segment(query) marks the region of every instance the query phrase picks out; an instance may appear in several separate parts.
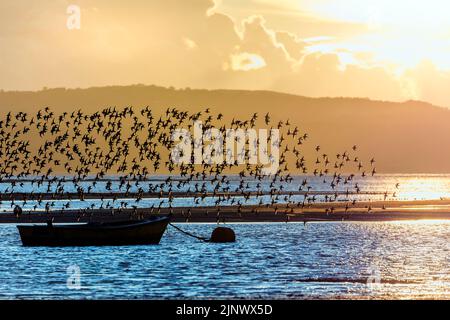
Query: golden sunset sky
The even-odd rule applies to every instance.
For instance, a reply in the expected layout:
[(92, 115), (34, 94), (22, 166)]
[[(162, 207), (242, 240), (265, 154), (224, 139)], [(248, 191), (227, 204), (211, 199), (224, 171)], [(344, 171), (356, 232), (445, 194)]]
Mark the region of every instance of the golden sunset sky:
[[(443, 0), (232, 0), (167, 0), (163, 1), (141, 0), (70, 0), (1, 0), (0, 5), (0, 88), (6, 90), (36, 90), (46, 87), (84, 87), (109, 85), (152, 84), (175, 87), (272, 90), (316, 97), (332, 96), (361, 97), (397, 101), (413, 99), (450, 107), (450, 20), (448, 16), (450, 2)], [(80, 7), (80, 29), (71, 30), (67, 29), (68, 6), (73, 4)]]

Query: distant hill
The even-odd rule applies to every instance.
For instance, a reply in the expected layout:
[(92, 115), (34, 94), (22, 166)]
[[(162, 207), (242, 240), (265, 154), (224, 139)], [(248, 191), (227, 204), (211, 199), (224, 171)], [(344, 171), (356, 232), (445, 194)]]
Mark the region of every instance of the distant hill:
[(122, 87), (116, 86), (81, 89), (49, 89), (36, 92), (0, 92), (0, 112), (15, 111), (33, 111), (48, 106), (57, 112), (74, 110), (80, 108), (91, 112), (109, 106), (123, 107), (131, 105), (135, 107), (151, 106), (156, 111), (171, 107), (186, 108), (190, 110), (199, 110), (210, 107), (213, 112), (222, 112), (229, 118), (248, 118), (253, 112), (257, 112), (262, 116), (269, 111), (274, 121), (290, 119), (291, 123), (298, 124), (301, 130), (309, 133), (310, 137), (309, 145), (305, 148), (311, 157), (315, 157), (313, 145), (320, 144), (325, 152), (331, 154), (351, 149), (354, 144), (358, 144), (361, 158), (368, 160), (374, 155), (379, 173), (450, 173), (450, 110), (421, 102), (412, 101), (396, 103), (354, 98), (312, 98), (265, 91), (172, 89), (154, 86), (135, 85)]

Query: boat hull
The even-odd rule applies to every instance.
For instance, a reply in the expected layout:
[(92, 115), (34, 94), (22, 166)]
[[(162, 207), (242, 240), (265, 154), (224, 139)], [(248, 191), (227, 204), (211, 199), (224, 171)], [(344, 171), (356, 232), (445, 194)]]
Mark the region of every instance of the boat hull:
[(110, 223), (98, 223), (79, 225), (72, 224), (62, 225), (32, 225), (34, 226), (21, 225), (17, 225), (23, 246), (102, 246), (137, 245), (158, 244), (166, 229), (169, 219), (168, 217), (156, 217), (152, 219), (140, 221), (130, 221)]

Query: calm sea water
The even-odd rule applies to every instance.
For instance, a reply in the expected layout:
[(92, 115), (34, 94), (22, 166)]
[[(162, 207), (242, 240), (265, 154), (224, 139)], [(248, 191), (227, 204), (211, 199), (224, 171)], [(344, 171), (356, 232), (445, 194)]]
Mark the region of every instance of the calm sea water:
[[(342, 222), (336, 223), (300, 224), (232, 224), (237, 236), (237, 244), (208, 244), (186, 237), (169, 227), (160, 244), (155, 246), (56, 248), (26, 248), (21, 246), (18, 233), (14, 225), (0, 225), (0, 299), (64, 299), (73, 298), (77, 299), (94, 298), (99, 299), (230, 298), (404, 298), (450, 298), (450, 222), (438, 221), (416, 222), (356, 223)], [(187, 230), (203, 236), (209, 235), (215, 225), (186, 224), (181, 226)]]
[[(287, 191), (297, 191), (305, 178), (312, 191), (317, 193), (316, 202), (324, 201), (326, 194), (342, 193), (337, 200), (356, 200), (360, 201), (377, 200), (383, 200), (385, 191), (389, 194), (387, 200), (427, 200), (450, 199), (450, 175), (440, 174), (436, 175), (420, 174), (399, 174), (395, 175), (377, 175), (373, 177), (356, 177), (352, 184), (344, 185), (339, 185), (334, 191), (330, 186), (331, 177), (297, 176), (292, 183), (278, 183), (273, 187), (279, 191), (281, 186)], [(19, 192), (55, 192), (56, 184), (47, 185), (45, 183), (39, 187), (28, 182), (17, 182), (13, 189), (10, 183), (0, 183), (0, 193)], [(159, 206), (168, 207), (168, 199), (148, 198), (137, 202), (132, 199), (119, 199), (115, 202), (109, 199), (105, 199), (103, 206), (119, 207), (123, 202), (129, 206), (143, 207)], [(175, 198), (172, 203), (173, 207), (184, 206), (213, 206), (218, 198), (212, 197), (207, 197), (196, 203), (194, 198)], [(136, 192), (140, 186), (144, 191), (148, 191), (150, 185), (157, 186), (159, 190), (167, 191), (167, 187), (164, 183), (165, 177), (157, 177), (151, 181), (141, 182), (137, 186), (134, 182), (130, 182), (130, 192)], [(206, 191), (212, 192), (214, 186), (208, 181), (194, 181), (187, 185), (179, 187), (175, 181), (172, 187), (172, 191), (195, 191), (195, 185), (200, 187), (205, 182)], [(91, 208), (98, 208), (102, 205), (101, 201), (93, 199), (80, 200), (76, 199), (70, 201), (70, 209)], [(254, 205), (260, 203), (270, 203), (272, 199), (269, 195), (256, 197), (252, 196), (247, 199), (241, 196), (234, 197), (236, 202), (240, 202), (244, 205)], [(106, 181), (102, 181), (93, 186), (92, 182), (84, 182), (80, 184), (87, 193), (90, 186), (93, 192), (106, 192)], [(16, 201), (26, 210), (33, 210), (36, 205), (38, 211), (43, 211), (47, 202), (45, 200), (40, 204), (35, 201)], [(0, 202), (0, 212), (12, 211), (13, 206), (10, 201), (4, 200)], [(257, 191), (257, 181), (247, 180), (244, 185), (245, 191)], [(60, 209), (67, 204), (67, 200), (50, 201), (52, 209)], [(76, 186), (71, 182), (63, 183), (65, 192), (76, 192)], [(117, 179), (110, 188), (115, 192), (125, 192), (125, 185), (121, 189)], [(354, 192), (354, 183), (357, 183), (361, 191), (359, 194), (351, 194), (348, 199), (344, 194), (348, 190)], [(230, 189), (232, 191), (239, 187), (240, 181), (237, 177), (231, 180)], [(270, 191), (270, 181), (261, 181), (261, 191)], [(304, 201), (304, 195), (294, 195), (289, 199), (296, 202)], [(222, 201), (221, 205), (230, 205), (232, 200)], [(284, 198), (280, 197), (276, 202), (285, 203)], [(391, 197), (395, 191), (396, 197)]]

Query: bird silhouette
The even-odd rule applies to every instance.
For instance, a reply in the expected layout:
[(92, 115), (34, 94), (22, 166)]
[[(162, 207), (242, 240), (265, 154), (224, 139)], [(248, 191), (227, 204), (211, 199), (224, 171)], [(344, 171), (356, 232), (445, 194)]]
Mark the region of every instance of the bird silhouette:
[[(353, 162), (357, 165), (355, 169), (363, 178), (376, 175), (375, 158), (370, 159), (370, 169), (365, 169), (356, 152), (358, 147), (354, 144), (350, 152), (345, 151), (337, 153), (335, 158), (329, 153), (323, 153), (320, 145), (316, 145), (314, 158), (308, 161), (304, 147), (309, 135), (288, 119), (272, 121), (272, 117), (268, 112), (260, 119), (258, 112), (245, 119), (229, 118), (226, 114), (214, 113), (210, 108), (193, 112), (172, 107), (157, 115), (149, 106), (139, 109), (129, 106), (121, 108), (112, 106), (95, 112), (85, 112), (80, 109), (56, 114), (47, 106), (33, 114), (8, 112), (0, 121), (0, 157), (4, 160), (0, 172), (0, 184), (10, 183), (4, 190), (4, 199), (9, 197), (11, 208), (17, 207), (20, 200), (23, 207), (35, 212), (41, 209), (49, 214), (54, 211), (78, 210), (78, 219), (87, 215), (88, 210), (107, 210), (113, 215), (117, 212), (130, 211), (132, 215), (139, 215), (139, 208), (150, 209), (151, 213), (173, 208), (174, 203), (178, 197), (192, 198), (193, 207), (206, 204), (215, 207), (219, 221), (227, 206), (235, 206), (241, 217), (245, 212), (259, 213), (263, 206), (277, 214), (281, 211), (292, 216), (297, 212), (293, 208), (302, 208), (322, 202), (331, 204), (326, 213), (332, 213), (336, 202), (345, 197), (345, 213), (357, 202), (350, 196), (360, 194), (361, 189), (357, 182), (353, 183), (354, 174), (343, 174)], [(170, 155), (174, 147), (173, 135), (176, 130), (182, 128), (192, 130), (194, 121), (202, 121), (204, 132), (210, 132), (205, 137), (211, 140), (212, 134), (208, 129), (218, 128), (218, 132), (224, 137), (229, 129), (246, 131), (267, 126), (270, 133), (274, 128), (280, 130), (279, 140), (268, 139), (264, 154), (278, 144), (280, 150), (278, 168), (273, 174), (264, 175), (264, 165), (260, 163), (250, 163), (251, 147), (255, 149), (261, 144), (260, 137), (234, 156), (248, 161), (213, 162), (209, 159), (200, 164), (174, 162)], [(316, 186), (308, 174), (318, 178), (330, 189), (329, 194), (321, 195), (315, 190)], [(203, 138), (198, 141), (192, 141), (191, 147), (202, 146)], [(224, 155), (230, 155), (231, 149), (223, 148)], [(268, 161), (273, 164), (275, 160), (272, 154)], [(169, 175), (163, 179), (156, 179), (162, 174)], [(192, 218), (193, 212), (190, 208), (188, 220)], [(158, 199), (146, 204), (146, 199)], [(29, 188), (28, 192), (15, 191)], [(343, 186), (354, 183), (353, 188)]]

